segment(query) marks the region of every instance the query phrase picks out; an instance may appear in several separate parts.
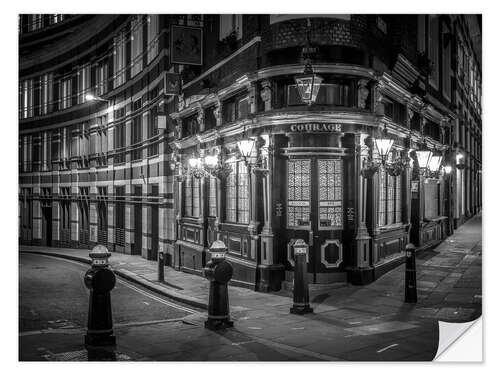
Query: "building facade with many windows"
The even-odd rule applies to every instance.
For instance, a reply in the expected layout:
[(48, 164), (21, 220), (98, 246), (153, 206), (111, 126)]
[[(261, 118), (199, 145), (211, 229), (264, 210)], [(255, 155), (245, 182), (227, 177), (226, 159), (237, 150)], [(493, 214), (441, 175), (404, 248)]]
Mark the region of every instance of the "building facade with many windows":
[[(21, 243), (65, 247), (90, 247), (99, 242), (113, 250), (156, 260), (158, 251), (165, 252), (168, 265), (198, 275), (210, 257), (209, 248), (214, 239), (223, 239), (235, 271), (233, 283), (263, 291), (278, 290), (293, 280), (293, 243), (300, 238), (309, 244), (307, 259), (311, 282), (322, 284), (338, 282), (369, 283), (402, 261), (408, 241), (423, 249), (436, 245), (481, 207), (481, 21), (477, 16), (445, 15), (96, 15), (61, 16), (57, 23), (53, 15), (22, 15), (20, 23), (19, 142), (19, 235)], [(313, 101), (304, 102), (304, 89), (301, 85), (306, 60), (320, 81)], [(422, 166), (416, 154), (424, 149), (442, 157), (435, 168)], [(384, 155), (376, 140), (386, 137), (391, 140), (390, 152)]]

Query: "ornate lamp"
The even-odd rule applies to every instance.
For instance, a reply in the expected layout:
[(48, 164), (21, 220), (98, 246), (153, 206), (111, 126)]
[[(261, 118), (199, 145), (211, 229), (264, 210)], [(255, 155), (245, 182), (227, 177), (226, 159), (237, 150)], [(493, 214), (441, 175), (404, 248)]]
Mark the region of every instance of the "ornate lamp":
[(428, 166), (429, 170), (434, 173), (439, 171), (440, 169), (442, 158), (442, 156), (440, 155), (433, 155), (430, 160)]
[(385, 126), (381, 136), (375, 139), (375, 145), (380, 156), (381, 157), (382, 165), (385, 165), (388, 156), (394, 142), (394, 138), (393, 140), (388, 134)]
[(312, 67), (308, 61), (305, 67), (303, 74), (295, 76), (295, 80), (299, 94), (303, 102), (307, 103), (309, 105), (313, 104), (316, 100), (323, 78), (318, 75), (314, 74)]
[(306, 62), (302, 76), (301, 74), (294, 77), (301, 100), (311, 106), (316, 100), (323, 78), (318, 75), (314, 74), (311, 63), (311, 56), (316, 52), (315, 48), (310, 46), (310, 31), (311, 23), (308, 17), (307, 23), (306, 46), (302, 50), (302, 54)]
[(425, 143), (421, 142), (421, 147), (417, 150), (415, 151), (416, 153), (418, 164), (421, 171), (425, 171), (428, 168), (430, 160), (432, 156), (432, 151), (428, 149), (428, 148)]
[(463, 153), (461, 152), (457, 152), (456, 157), (456, 168), (461, 170), (465, 168), (465, 158)]
[(203, 163), (200, 157), (193, 157), (188, 160), (189, 168), (190, 171), (193, 176), (198, 179), (204, 177), (205, 173), (205, 171), (203, 167)]
[(210, 154), (205, 156), (204, 161), (204, 166), (206, 171), (212, 175), (222, 179), (226, 178), (230, 174), (232, 170), (231, 166), (226, 163), (220, 162), (220, 154)]
[(246, 164), (248, 165), (254, 149), (256, 141), (252, 138), (248, 138), (248, 139), (241, 140), (237, 142), (237, 144), (239, 151), (243, 158)]

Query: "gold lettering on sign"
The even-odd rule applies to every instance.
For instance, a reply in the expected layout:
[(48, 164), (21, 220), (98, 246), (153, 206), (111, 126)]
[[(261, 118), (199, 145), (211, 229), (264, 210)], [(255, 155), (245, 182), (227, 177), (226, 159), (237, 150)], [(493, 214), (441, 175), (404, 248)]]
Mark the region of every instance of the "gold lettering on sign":
[(289, 127), (291, 132), (342, 132), (342, 125), (338, 123), (305, 123), (303, 124), (293, 124)]

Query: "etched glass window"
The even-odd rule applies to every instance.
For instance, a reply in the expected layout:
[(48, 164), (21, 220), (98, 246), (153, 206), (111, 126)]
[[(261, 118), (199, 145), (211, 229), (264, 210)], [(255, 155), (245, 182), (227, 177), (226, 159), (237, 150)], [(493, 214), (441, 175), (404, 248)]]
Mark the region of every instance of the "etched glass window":
[(402, 176), (391, 176), (383, 169), (379, 169), (379, 193), (378, 216), (378, 225), (388, 225), (401, 222), (402, 218), (401, 209), (401, 186)]
[(210, 176), (209, 185), (209, 216), (213, 216), (213, 217), (217, 216), (217, 188), (216, 184), (217, 180), (214, 176)]
[(295, 159), (288, 161), (288, 198), (287, 211), (287, 225), (290, 227), (310, 226), (310, 193), (311, 195), (310, 179), (311, 161), (308, 159)]
[(249, 204), (248, 200), (249, 196), (248, 173), (245, 164), (242, 162), (229, 163), (232, 169), (230, 174), (226, 179), (226, 222), (249, 223)]
[(324, 159), (318, 160), (319, 196), (319, 228), (330, 228), (334, 227), (338, 228), (342, 228), (343, 224), (342, 199), (343, 194), (342, 189), (342, 184), (343, 168), (341, 159)]

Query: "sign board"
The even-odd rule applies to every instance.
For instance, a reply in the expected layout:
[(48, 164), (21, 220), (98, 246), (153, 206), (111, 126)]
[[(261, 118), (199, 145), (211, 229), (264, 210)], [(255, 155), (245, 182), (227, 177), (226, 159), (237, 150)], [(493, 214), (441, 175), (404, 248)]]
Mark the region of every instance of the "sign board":
[(295, 19), (314, 18), (328, 18), (345, 20), (349, 21), (351, 18), (351, 14), (329, 14), (331, 15), (325, 14), (270, 14), (270, 24), (273, 24), (281, 22)]
[(342, 132), (342, 124), (338, 123), (300, 123), (298, 124), (294, 124), (290, 125), (290, 132), (304, 133), (325, 132)]
[(171, 32), (171, 51), (170, 55), (172, 64), (197, 65), (202, 65), (203, 47), (202, 28), (200, 27), (183, 26), (177, 25), (172, 25)]
[(411, 192), (414, 193), (418, 193), (419, 189), (419, 182), (418, 180), (416, 181), (411, 181)]
[(176, 73), (166, 73), (165, 78), (165, 94), (168, 95), (180, 95), (181, 85), (181, 79), (180, 74)]

